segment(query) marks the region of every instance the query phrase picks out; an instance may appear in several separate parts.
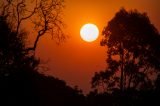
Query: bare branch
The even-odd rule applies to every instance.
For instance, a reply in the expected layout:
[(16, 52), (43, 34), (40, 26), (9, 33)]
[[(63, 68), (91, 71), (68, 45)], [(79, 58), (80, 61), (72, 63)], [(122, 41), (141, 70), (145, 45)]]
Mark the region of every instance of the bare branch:
[[(66, 38), (63, 32), (63, 23), (61, 19), (61, 14), (62, 10), (64, 7), (64, 0), (33, 0), (29, 1), (21, 0), (14, 1), (16, 0), (4, 0), (8, 3), (2, 6), (3, 8), (1, 9), (0, 7), (0, 12), (1, 10), (5, 12), (2, 13), (8, 15), (8, 19), (10, 24), (13, 26), (13, 30), (15, 30), (19, 35), (20, 29), (21, 27), (22, 29), (22, 25), (26, 20), (31, 22), (34, 26), (34, 33), (37, 33), (36, 36), (33, 46), (26, 48), (27, 51), (31, 51), (30, 50), (34, 52), (41, 36), (43, 36), (47, 33), (50, 33), (52, 37), (52, 38), (56, 39), (57, 42), (57, 39), (59, 43), (61, 41)], [(32, 4), (29, 4), (30, 3)], [(33, 7), (30, 7), (31, 6)]]

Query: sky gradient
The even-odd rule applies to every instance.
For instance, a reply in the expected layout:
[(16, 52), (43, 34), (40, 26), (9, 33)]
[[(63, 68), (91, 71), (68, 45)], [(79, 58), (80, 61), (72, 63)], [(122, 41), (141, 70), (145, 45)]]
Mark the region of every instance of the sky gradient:
[[(66, 32), (69, 36), (69, 37), (65, 42), (60, 45), (58, 45), (52, 40), (50, 36), (46, 36), (41, 38), (39, 42), (38, 47), (36, 51), (38, 57), (41, 57), (42, 63), (46, 64), (46, 65), (49, 69), (50, 70), (44, 72), (44, 73), (55, 76), (61, 79), (66, 81), (68, 85), (73, 85), (71, 86), (78, 85), (86, 94), (90, 89), (91, 85), (90, 82), (93, 75), (96, 71), (104, 70), (106, 66), (105, 59), (106, 61), (106, 54), (107, 48), (105, 47), (100, 46), (100, 41), (102, 36), (101, 33), (103, 28), (107, 25), (108, 21), (112, 19), (115, 14), (119, 9), (123, 7), (128, 10), (132, 9), (136, 9), (141, 12), (147, 12), (148, 15), (151, 21), (156, 27), (160, 32), (160, 13), (159, 8), (160, 0), (65, 0), (66, 8), (65, 6), (64, 12), (64, 16), (63, 18), (66, 25)], [(95, 41), (90, 43), (83, 41), (80, 37), (80, 28), (87, 23), (93, 23), (97, 25), (99, 29), (100, 34), (98, 39)]]

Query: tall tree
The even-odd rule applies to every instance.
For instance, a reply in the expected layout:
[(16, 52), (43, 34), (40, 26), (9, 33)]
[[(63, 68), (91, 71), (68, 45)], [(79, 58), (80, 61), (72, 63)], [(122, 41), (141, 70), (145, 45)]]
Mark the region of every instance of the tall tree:
[(106, 61), (108, 66), (106, 70), (95, 73), (95, 75), (92, 79), (92, 86), (94, 87), (98, 87), (102, 85), (105, 91), (113, 91), (113, 89), (119, 89), (123, 91), (123, 90), (131, 88), (140, 90), (141, 89), (152, 89), (153, 87), (153, 82), (157, 75), (160, 69), (160, 54), (159, 56), (160, 50), (160, 36), (158, 31), (150, 21), (149, 18), (146, 13), (140, 13), (136, 10), (126, 11), (126, 10), (122, 8), (119, 12), (117, 12), (113, 19), (109, 21), (107, 27), (104, 28), (103, 33), (104, 37), (101, 42), (102, 47), (103, 46), (107, 46), (107, 59)]

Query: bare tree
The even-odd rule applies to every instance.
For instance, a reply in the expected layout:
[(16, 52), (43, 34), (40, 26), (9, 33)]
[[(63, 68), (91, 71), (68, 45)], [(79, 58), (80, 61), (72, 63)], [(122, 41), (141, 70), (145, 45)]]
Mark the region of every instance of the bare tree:
[[(26, 21), (32, 23), (32, 29), (34, 29), (34, 33), (36, 33), (36, 37), (32, 47), (28, 47), (26, 49), (27, 51), (31, 51), (35, 52), (38, 42), (40, 38), (48, 33), (52, 35), (52, 38), (56, 39), (56, 40), (58, 43), (63, 40), (64, 40), (66, 36), (65, 35), (63, 32), (63, 29), (64, 25), (62, 21), (62, 11), (64, 7), (64, 0), (3, 0), (0, 4), (0, 14), (6, 17), (7, 17), (8, 22), (11, 26), (14, 31), (16, 31), (17, 34), (19, 34), (21, 29), (24, 29), (21, 27), (25, 25), (23, 25)], [(27, 28), (26, 26), (25, 28)]]

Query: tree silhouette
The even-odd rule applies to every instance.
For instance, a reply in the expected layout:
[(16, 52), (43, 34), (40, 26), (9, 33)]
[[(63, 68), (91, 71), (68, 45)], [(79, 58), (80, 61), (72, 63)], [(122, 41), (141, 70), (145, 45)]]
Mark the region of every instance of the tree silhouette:
[(37, 65), (39, 64), (39, 60), (36, 60), (32, 55), (31, 57), (27, 51), (26, 53), (25, 46), (25, 39), (26, 33), (21, 31), (19, 34), (16, 34), (16, 32), (12, 31), (8, 24), (6, 20), (6, 17), (1, 16), (0, 19), (0, 76), (8, 76), (10, 72), (11, 73), (15, 71), (22, 70), (37, 70)]
[(96, 72), (93, 78), (92, 79), (92, 85), (94, 88), (102, 86), (104, 88), (103, 91), (111, 92), (117, 89), (119, 89), (122, 91), (129, 89), (146, 90), (154, 89), (154, 82), (159, 72), (160, 68), (160, 54), (159, 56), (160, 50), (160, 36), (158, 31), (150, 21), (146, 13), (140, 13), (136, 10), (126, 11), (126, 10), (122, 8), (119, 12), (117, 12), (114, 18), (110, 21), (109, 20), (108, 26), (104, 28), (103, 33), (104, 37), (101, 42), (102, 47), (103, 46), (107, 46), (107, 69), (104, 71)]
[(56, 78), (49, 76), (44, 75), (38, 72), (39, 68), (38, 66), (39, 64), (39, 59), (37, 59), (27, 51), (26, 52), (25, 43), (25, 39), (26, 33), (22, 32), (18, 34), (14, 31), (12, 31), (7, 22), (6, 17), (1, 16), (0, 19), (0, 105), (3, 106), (13, 106), (11, 105), (18, 106), (55, 106), (53, 105), (61, 106), (70, 105), (83, 106), (85, 103), (85, 99), (82, 93), (78, 88), (74, 89), (69, 86), (67, 86), (65, 82)]
[[(46, 33), (50, 33), (54, 39), (56, 39), (58, 43), (65, 38), (63, 31), (63, 23), (61, 19), (61, 13), (64, 6), (64, 1), (62, 0), (15, 0), (3, 0), (0, 4), (1, 5), (0, 12), (0, 105), (11, 106), (13, 105), (18, 106), (55, 106), (53, 105), (61, 106), (70, 105), (83, 106), (85, 103), (85, 98), (81, 91), (77, 87), (74, 89), (66, 84), (65, 82), (56, 78), (42, 74), (38, 72), (39, 68), (39, 64), (40, 60), (34, 57), (34, 53), (36, 49), (38, 41), (39, 41), (40, 37), (46, 35)], [(36, 33), (36, 37), (35, 41), (31, 47), (26, 44), (26, 39), (29, 33), (27, 33), (22, 29), (26, 29), (26, 22), (30, 21), (32, 22), (28, 24), (34, 29), (34, 33)]]
[[(56, 40), (58, 43), (63, 40), (64, 40), (66, 36), (65, 35), (63, 29), (64, 25), (62, 21), (62, 10), (64, 7), (64, 0), (15, 0), (3, 0), (0, 4), (1, 8), (0, 9), (0, 14), (7, 17), (7, 20), (12, 28), (15, 32), (15, 33), (19, 34), (21, 29), (30, 29), (29, 31), (33, 33), (30, 34), (36, 34), (35, 40), (32, 47), (26, 47), (26, 51), (35, 51), (37, 44), (41, 36), (47, 35), (45, 34), (48, 33), (52, 35), (52, 38), (56, 39)], [(27, 23), (29, 24), (29, 28), (23, 26), (28, 26)], [(33, 29), (34, 33), (30, 30)]]
[[(32, 76), (28, 73), (32, 72), (34, 73), (36, 72), (38, 68), (39, 60), (35, 59), (34, 57), (29, 55), (27, 51), (26, 53), (25, 46), (25, 33), (21, 31), (18, 35), (16, 32), (12, 31), (8, 24), (6, 20), (6, 17), (2, 16), (0, 16), (0, 95), (1, 105), (19, 105), (24, 103), (22, 102), (26, 102), (25, 98), (26, 100), (28, 97), (28, 102), (33, 102), (33, 104), (35, 103), (33, 99), (34, 98), (34, 94), (31, 86), (28, 85), (32, 85), (30, 76)], [(28, 103), (24, 104), (27, 105), (27, 104)], [(33, 96), (32, 94), (33, 92)]]

